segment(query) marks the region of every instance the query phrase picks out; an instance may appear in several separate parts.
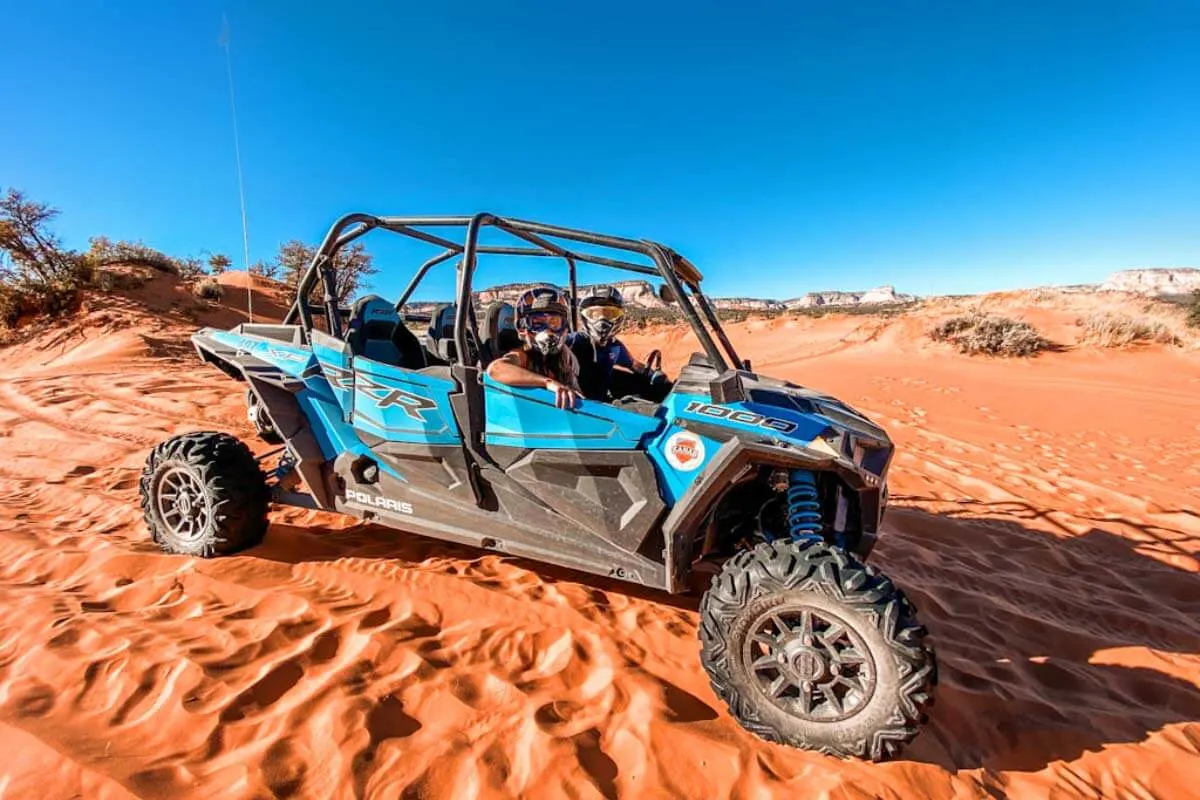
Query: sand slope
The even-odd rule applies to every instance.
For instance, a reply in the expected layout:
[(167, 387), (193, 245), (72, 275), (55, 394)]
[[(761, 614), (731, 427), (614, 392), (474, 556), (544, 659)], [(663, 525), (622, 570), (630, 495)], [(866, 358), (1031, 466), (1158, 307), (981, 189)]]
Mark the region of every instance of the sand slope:
[[(735, 725), (710, 692), (697, 659), (695, 599), (678, 599), (312, 512), (278, 509), (266, 543), (240, 556), (209, 561), (165, 556), (146, 543), (135, 486), (147, 449), (168, 434), (216, 427), (249, 436), (238, 386), (192, 359), (185, 342), (189, 321), (120, 304), (89, 311), (119, 320), (0, 351), (0, 744), (0, 797), (150, 797), (925, 798), (1046, 797), (1178, 798), (1200, 796), (1200, 508), (1200, 356), (1159, 347), (1125, 354), (1072, 349), (1021, 363), (965, 359), (920, 342), (921, 319), (834, 318), (734, 325), (734, 340), (760, 369), (838, 394), (884, 423), (900, 446), (892, 475), (894, 508), (873, 560), (914, 597), (941, 659), (941, 685), (931, 725), (898, 762), (882, 765), (840, 761), (762, 743)], [(659, 331), (628, 337), (636, 350), (664, 345), (671, 364), (695, 347)]]

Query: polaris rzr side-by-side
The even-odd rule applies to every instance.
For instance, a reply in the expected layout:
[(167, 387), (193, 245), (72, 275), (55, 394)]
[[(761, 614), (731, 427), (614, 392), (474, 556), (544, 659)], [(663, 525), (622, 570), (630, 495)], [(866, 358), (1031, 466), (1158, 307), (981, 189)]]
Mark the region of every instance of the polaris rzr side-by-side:
[[(148, 456), (140, 487), (145, 520), (154, 539), (168, 552), (206, 557), (240, 551), (264, 539), (269, 503), (337, 511), (398, 529), (682, 594), (707, 572), (712, 580), (700, 600), (700, 658), (715, 691), (743, 727), (768, 740), (832, 754), (880, 760), (893, 756), (917, 734), (931, 701), (937, 672), (934, 652), (909, 600), (889, 579), (867, 563), (887, 502), (886, 478), (894, 447), (886, 432), (846, 404), (812, 389), (757, 374), (739, 358), (701, 287), (702, 275), (687, 259), (661, 244), (494, 216), (402, 218), (352, 214), (336, 221), (298, 285), (296, 299), (281, 324), (241, 324), (230, 330), (204, 328), (192, 336), (200, 358), (247, 385), (248, 415), (261, 436), (283, 447), (258, 459), (242, 441), (222, 431), (188, 433), (163, 441)], [(576, 264), (586, 263), (661, 279), (660, 298), (676, 306), (701, 345), (672, 382), (638, 385), (611, 403), (583, 399), (575, 408), (558, 408), (550, 390), (499, 384), (485, 372), (489, 363), (520, 344), (507, 302), (476, 310), (472, 282), (479, 259), (492, 256), (543, 257), (565, 261), (572, 328), (578, 327)], [(335, 297), (337, 251), (375, 228), (391, 231), (440, 248), (416, 272), (396, 303), (372, 296), (357, 301), (346, 319)], [(427, 272), (446, 262), (456, 263), (456, 300), (430, 313), (424, 338), (409, 327), (424, 322), (405, 307)], [(483, 229), (509, 235), (511, 244), (483, 244)]]

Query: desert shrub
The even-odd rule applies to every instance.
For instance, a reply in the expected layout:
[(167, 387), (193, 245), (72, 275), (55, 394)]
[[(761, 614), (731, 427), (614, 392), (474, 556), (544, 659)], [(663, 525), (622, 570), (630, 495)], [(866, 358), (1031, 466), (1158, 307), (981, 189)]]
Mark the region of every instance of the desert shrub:
[(207, 300), (220, 301), (224, 295), (224, 287), (214, 277), (207, 277), (193, 284), (192, 292), (196, 297)]
[(14, 287), (4, 283), (0, 283), (0, 329), (13, 327), (20, 315), (20, 299)]
[(210, 254), (208, 260), (209, 269), (212, 274), (220, 274), (229, 269), (232, 265), (232, 261), (230, 257), (223, 254), (217, 253), (215, 254)]
[(80, 271), (80, 259), (77, 253), (63, 248), (59, 239), (50, 229), (50, 223), (60, 212), (46, 204), (28, 200), (22, 192), (9, 188), (0, 200), (0, 279), (9, 284), (30, 286), (73, 283), (78, 282)]
[(1105, 347), (1123, 347), (1138, 342), (1153, 342), (1171, 344), (1177, 343), (1177, 337), (1164, 323), (1153, 320), (1135, 318), (1124, 314), (1112, 313), (1095, 313), (1076, 321), (1083, 331), (1079, 340)]
[(889, 317), (904, 314), (918, 305), (918, 301), (908, 301), (896, 303), (873, 303), (849, 305), (840, 305), (832, 304), (826, 305), (798, 306), (787, 311), (788, 315), (817, 318), (832, 314), (836, 314), (856, 316), (870, 316)]
[(88, 278), (88, 285), (102, 292), (111, 292), (117, 290), (134, 289), (143, 286), (149, 281), (149, 277), (143, 273), (124, 271), (107, 267), (96, 267), (91, 269)]
[(627, 323), (631, 328), (642, 329), (649, 326), (679, 321), (684, 317), (678, 307), (652, 308), (628, 307), (627, 312)]
[(114, 243), (106, 237), (100, 236), (89, 239), (89, 250), (83, 257), (87, 264), (93, 269), (114, 264), (125, 264), (148, 267), (160, 272), (179, 275), (185, 271), (185, 264), (179, 260), (167, 255), (140, 242), (119, 241)]
[(981, 354), (1007, 356), (1029, 356), (1048, 348), (1051, 344), (1038, 331), (1026, 322), (996, 315), (976, 313), (948, 319), (936, 326), (928, 335), (936, 341), (945, 341), (955, 346), (960, 352), (970, 355)]
[(75, 305), (79, 286), (86, 282), (88, 270), (78, 254), (62, 247), (61, 242), (50, 228), (50, 222), (60, 213), (49, 205), (29, 200), (20, 190), (8, 189), (0, 200), (0, 325), (11, 327), (24, 315), (43, 313), (58, 313)]
[(273, 280), (279, 279), (280, 268), (279, 264), (274, 261), (269, 262), (260, 260), (250, 266), (249, 271), (251, 275), (264, 277)]
[(194, 280), (205, 273), (204, 264), (200, 259), (193, 257), (188, 257), (176, 260), (180, 277), (186, 280)]
[(1196, 290), (1193, 294), (1188, 310), (1188, 314), (1186, 319), (1188, 327), (1195, 328), (1200, 328), (1200, 290)]
[[(334, 257), (337, 300), (339, 304), (347, 303), (359, 289), (368, 283), (371, 276), (378, 273), (378, 268), (374, 266), (373, 257), (360, 241), (339, 249)], [(281, 275), (281, 280), (295, 289), (316, 255), (317, 249), (295, 239), (282, 244), (274, 262), (275, 271)], [(323, 297), (323, 290), (319, 282), (314, 287), (312, 301), (320, 302)]]
[(52, 281), (47, 283), (25, 282), (15, 284), (0, 284), (0, 327), (15, 327), (22, 316), (55, 315), (76, 307), (78, 299), (78, 283), (67, 281)]

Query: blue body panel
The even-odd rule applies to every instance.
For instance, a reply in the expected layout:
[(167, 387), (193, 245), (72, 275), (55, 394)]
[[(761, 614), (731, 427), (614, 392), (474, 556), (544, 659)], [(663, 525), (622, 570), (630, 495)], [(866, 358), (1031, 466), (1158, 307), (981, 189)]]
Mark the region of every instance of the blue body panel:
[(701, 443), (702, 452), (695, 460), (689, 461), (685, 467), (676, 467), (667, 456), (667, 446), (674, 436), (686, 430), (680, 426), (673, 424), (663, 428), (661, 432), (647, 442), (646, 451), (659, 477), (660, 494), (668, 509), (672, 508), (707, 466), (718, 450), (721, 443), (702, 435), (690, 434), (693, 438)]
[(352, 419), (354, 398), (350, 376), (351, 366), (351, 359), (347, 351), (330, 348), (314, 340), (312, 351), (327, 379), (333, 396), (342, 411), (342, 419), (348, 421)]
[(549, 391), (539, 388), (517, 388), (498, 383), (485, 375), (483, 379), (485, 391), (485, 444), (515, 447), (568, 450), (629, 450), (639, 448), (646, 437), (663, 427), (664, 421), (659, 417), (646, 416), (603, 403), (584, 400), (572, 411), (555, 407), (553, 396)]
[(363, 431), (390, 441), (436, 445), (461, 445), (462, 441), (448, 397), (458, 387), (453, 380), (403, 369), (373, 361), (359, 355), (353, 358), (354, 372), (354, 425)]
[(215, 331), (209, 335), (213, 340), (234, 348), (241, 352), (251, 354), (263, 361), (269, 363), (292, 377), (301, 377), (307, 369), (315, 363), (311, 350), (305, 347), (297, 347), (256, 337), (247, 336), (227, 331)]
[[(345, 412), (331, 383), (319, 369), (318, 361), (312, 350), (226, 331), (215, 331), (210, 335), (214, 340), (248, 353), (277, 368), (289, 376), (302, 379), (305, 387), (295, 394), (298, 405), (308, 420), (314, 437), (326, 458), (332, 459), (344, 452), (365, 455), (371, 455), (370, 448), (361, 440), (352, 426), (345, 421)], [(404, 480), (404, 475), (380, 463), (381, 468), (399, 480)], [(339, 353), (321, 348), (336, 357)]]
[[(497, 383), (485, 374), (482, 378), (485, 398), (484, 445), (557, 450), (644, 450), (657, 473), (661, 499), (671, 509), (709, 465), (722, 443), (682, 427), (681, 421), (691, 420), (767, 439), (785, 439), (795, 445), (807, 445), (831, 426), (828, 419), (793, 408), (747, 402), (714, 405), (707, 394), (671, 393), (652, 416), (585, 399), (573, 411), (555, 408), (552, 393), (540, 388), (519, 388)], [(254, 356), (305, 382), (296, 397), (326, 458), (332, 459), (344, 452), (371, 454), (358, 431), (389, 441), (433, 445), (462, 445), (463, 441), (448, 396), (457, 389), (455, 382), (440, 376), (406, 370), (315, 343), (313, 350), (226, 331), (213, 331), (212, 339)], [(382, 462), (379, 467), (403, 481), (403, 476)], [(763, 426), (764, 417), (777, 427)]]
[[(711, 400), (707, 395), (689, 394), (670, 394), (664, 404), (668, 407), (668, 419), (682, 418), (747, 433), (757, 433), (769, 437), (784, 439), (796, 444), (808, 444), (831, 424), (821, 417), (804, 413), (799, 410), (748, 402), (722, 404), (721, 409), (731, 409), (735, 414), (719, 417), (688, 410), (689, 404), (711, 405)], [(739, 421), (736, 412), (746, 412), (795, 424), (795, 429), (785, 434), (764, 428), (752, 423)]]

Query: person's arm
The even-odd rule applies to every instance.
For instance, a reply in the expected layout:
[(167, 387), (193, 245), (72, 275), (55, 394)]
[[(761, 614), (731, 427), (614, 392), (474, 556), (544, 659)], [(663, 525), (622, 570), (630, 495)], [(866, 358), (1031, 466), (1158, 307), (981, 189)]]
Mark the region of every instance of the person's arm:
[(579, 398), (578, 392), (556, 381), (529, 369), (523, 365), (523, 352), (514, 350), (491, 362), (486, 371), (489, 377), (498, 382), (509, 386), (547, 389), (555, 394), (555, 403), (560, 408), (574, 408)]

